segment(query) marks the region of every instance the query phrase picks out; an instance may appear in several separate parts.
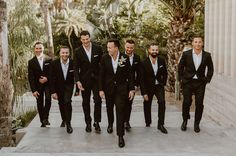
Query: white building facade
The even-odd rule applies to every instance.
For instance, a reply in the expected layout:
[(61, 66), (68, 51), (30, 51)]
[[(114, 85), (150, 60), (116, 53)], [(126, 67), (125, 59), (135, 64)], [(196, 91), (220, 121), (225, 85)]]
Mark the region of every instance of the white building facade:
[(220, 124), (231, 127), (231, 126), (236, 127), (236, 63), (236, 0), (206, 0), (205, 3), (205, 50), (211, 53), (214, 65), (215, 72), (211, 83), (207, 87), (205, 98), (205, 113)]

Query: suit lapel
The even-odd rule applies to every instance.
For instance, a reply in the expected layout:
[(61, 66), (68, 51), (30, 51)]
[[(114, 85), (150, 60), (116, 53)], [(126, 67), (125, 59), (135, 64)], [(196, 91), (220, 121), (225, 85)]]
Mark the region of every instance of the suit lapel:
[(108, 66), (113, 73), (114, 75), (115, 73), (113, 69), (112, 58), (112, 57), (108, 54), (107, 60)]
[[(82, 44), (82, 48), (81, 46), (82, 50), (83, 51), (81, 51), (84, 56), (87, 60), (89, 62), (90, 62), (88, 57), (87, 53), (84, 48)], [(91, 62), (92, 60), (92, 54), (91, 55)], [(92, 49), (91, 52), (92, 53)]]
[(202, 57), (201, 62), (198, 68), (199, 69), (202, 65), (205, 60), (205, 53), (206, 55), (205, 51), (202, 50)]
[(41, 67), (40, 66), (39, 62), (36, 56), (35, 55), (34, 60), (35, 64), (40, 71), (42, 71)]
[(192, 51), (194, 50), (190, 50), (190, 55), (189, 53), (190, 59), (188, 59), (192, 62), (190, 62), (192, 66), (195, 70), (196, 72), (196, 69), (194, 63), (193, 56), (193, 52)]
[(69, 58), (69, 66), (67, 72), (66, 80), (67, 80), (70, 70), (74, 69), (73, 68), (73, 64), (71, 60)]
[(148, 58), (147, 63), (149, 69), (153, 74), (154, 77), (155, 75), (152, 65), (150, 58), (148, 56), (147, 60)]
[(57, 64), (57, 68), (58, 68), (60, 72), (60, 76), (61, 76), (63, 80), (65, 80), (64, 77), (64, 76), (61, 64), (60, 59), (59, 58)]
[(117, 70), (115, 74), (117, 74), (118, 73), (120, 69), (119, 62), (120, 59), (122, 54), (120, 53), (119, 52), (119, 57), (117, 58), (118, 60)]
[(95, 53), (93, 44), (92, 43), (91, 50), (91, 64), (93, 62)]

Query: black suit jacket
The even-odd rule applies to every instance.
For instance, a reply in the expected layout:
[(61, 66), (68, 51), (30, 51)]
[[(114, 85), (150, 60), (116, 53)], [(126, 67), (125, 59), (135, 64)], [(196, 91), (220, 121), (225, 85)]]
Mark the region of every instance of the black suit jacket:
[[(202, 51), (202, 60), (198, 70), (195, 69), (192, 52), (193, 51), (192, 49), (184, 52), (183, 52), (182, 56), (178, 65), (179, 80), (184, 84), (188, 82), (193, 79), (194, 75), (196, 74), (199, 80), (206, 82), (210, 82), (213, 75), (214, 70), (212, 61), (211, 54), (205, 51)], [(207, 73), (208, 74), (205, 74), (206, 68), (208, 68)]]
[(141, 64), (141, 70), (140, 68), (141, 75), (140, 80), (141, 94), (143, 95), (154, 91), (155, 81), (157, 80), (159, 84), (160, 85), (164, 86), (166, 85), (167, 77), (167, 72), (165, 60), (160, 57), (157, 57), (158, 70), (156, 76), (154, 73), (152, 66), (151, 61), (149, 57), (147, 57)]
[(83, 87), (85, 87), (89, 85), (91, 81), (97, 81), (99, 76), (100, 64), (101, 59), (103, 54), (102, 48), (99, 46), (93, 43), (92, 44), (91, 57), (91, 61), (90, 63), (86, 53), (86, 52), (83, 47), (84, 46), (80, 46), (76, 51), (75, 49), (74, 60), (75, 79), (75, 83), (76, 82), (80, 81), (82, 83)]
[(134, 84), (136, 87), (140, 86), (140, 65), (141, 61), (140, 60), (140, 56), (134, 53), (134, 56), (133, 61), (131, 66), (131, 70), (134, 78)]
[[(126, 86), (128, 92), (129, 91), (134, 90), (134, 82), (130, 64), (128, 56), (122, 53), (120, 53), (119, 58), (118, 65), (116, 73), (114, 73), (112, 63), (112, 59), (110, 55), (108, 54), (104, 54), (101, 61), (101, 67), (99, 77), (99, 89), (100, 91), (104, 91), (106, 95), (108, 95), (112, 94), (116, 86)], [(120, 60), (124, 60), (121, 64)]]
[(68, 70), (67, 72), (67, 76), (65, 80), (64, 77), (61, 65), (60, 59), (56, 59), (51, 63), (50, 82), (51, 94), (55, 93), (60, 94), (57, 96), (63, 95), (65, 91), (71, 92), (71, 94), (72, 94), (74, 86), (74, 75), (73, 62), (70, 58)]
[[(44, 86), (49, 84), (49, 72), (50, 68), (51, 58), (44, 56), (43, 69), (43, 70), (41, 69), (38, 61), (36, 56), (35, 56), (30, 60), (28, 62), (28, 81), (29, 79), (30, 87), (32, 92), (38, 91), (42, 91)], [(43, 76), (47, 77), (48, 81), (48, 82), (47, 82), (43, 84), (40, 83), (39, 80), (41, 76)]]

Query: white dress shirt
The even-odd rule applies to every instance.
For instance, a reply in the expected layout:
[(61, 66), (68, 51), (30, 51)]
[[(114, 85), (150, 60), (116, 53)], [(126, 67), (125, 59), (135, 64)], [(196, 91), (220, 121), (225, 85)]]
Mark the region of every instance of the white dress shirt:
[(61, 61), (63, 60), (60, 60), (63, 73), (64, 79), (65, 81), (67, 76), (69, 65), (69, 58), (65, 64)]
[(84, 49), (89, 60), (90, 63), (91, 61), (91, 57), (92, 53), (91, 55), (92, 51), (91, 53), (92, 49), (92, 43), (90, 43), (90, 45), (89, 49), (87, 49), (83, 46)]
[(39, 55), (41, 56), (37, 56), (37, 59), (39, 63), (41, 70), (43, 70), (43, 63), (44, 59), (43, 61), (43, 55)]
[[(197, 71), (201, 63), (202, 59), (202, 51), (198, 54), (195, 53), (194, 48), (192, 52), (192, 53), (194, 65), (196, 70)], [(195, 74), (193, 78), (194, 79), (198, 79), (197, 75)]]
[[(157, 58), (154, 64), (153, 63), (151, 58), (149, 56), (149, 58), (151, 62), (154, 73), (155, 77), (157, 74), (158, 69), (158, 65)], [(156, 86), (158, 83), (158, 81), (156, 79), (155, 82)]]
[(118, 62), (120, 53), (118, 51), (118, 54), (116, 60), (113, 59), (113, 57), (111, 57), (112, 59), (112, 64), (114, 73), (116, 73), (118, 66)]
[[(131, 54), (133, 55), (129, 56), (130, 65), (132, 66), (133, 64), (134, 54)], [(126, 52), (125, 53), (126, 55)]]

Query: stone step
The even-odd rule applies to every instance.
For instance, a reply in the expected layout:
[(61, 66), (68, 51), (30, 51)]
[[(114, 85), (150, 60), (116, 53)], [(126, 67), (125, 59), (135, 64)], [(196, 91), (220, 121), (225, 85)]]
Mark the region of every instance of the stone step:
[[(160, 155), (164, 153), (172, 155), (179, 154), (200, 154), (198, 155), (207, 154), (224, 155), (235, 154), (236, 138), (228, 135), (230, 132), (235, 134), (235, 129), (210, 128), (202, 127), (202, 131), (199, 133), (195, 133), (192, 127), (189, 127), (186, 132), (182, 132), (179, 128), (173, 127), (167, 127), (169, 134), (163, 134), (154, 127), (147, 128), (145, 127), (133, 127), (131, 132), (125, 134), (126, 147), (121, 149), (117, 145), (117, 137), (115, 133), (109, 134), (105, 131), (100, 134), (93, 133), (86, 133), (83, 128), (74, 128), (74, 132), (71, 134), (67, 134), (64, 128), (28, 128), (31, 132), (26, 135), (14, 151), (9, 152), (7, 153), (76, 153), (99, 154), (106, 153), (121, 154), (125, 153), (142, 154), (147, 154)], [(3, 151), (7, 152), (5, 148)]]
[(236, 93), (234, 90), (234, 86), (236, 87), (236, 81), (234, 85), (233, 81), (235, 80), (228, 80), (229, 78), (224, 81), (222, 81), (222, 76), (217, 76), (213, 78), (213, 83), (207, 86), (207, 88), (205, 96), (205, 111), (207, 114), (209, 116), (215, 121), (222, 125), (228, 127), (232, 127), (230, 126), (236, 127), (236, 120), (235, 122), (236, 114), (235, 115), (236, 107)]
[[(120, 153), (116, 152), (118, 153), (1, 153), (1, 156), (122, 156), (120, 155), (125, 156), (191, 156), (222, 156), (222, 155), (215, 153), (207, 153), (209, 152), (203, 153), (197, 153), (199, 152), (191, 153), (175, 153), (177, 152), (171, 153), (167, 152), (163, 153)], [(224, 156), (234, 156), (234, 152), (233, 154), (224, 154)]]

